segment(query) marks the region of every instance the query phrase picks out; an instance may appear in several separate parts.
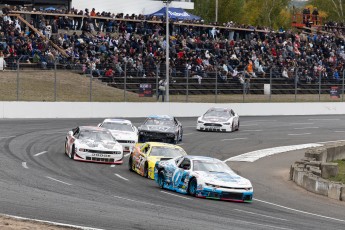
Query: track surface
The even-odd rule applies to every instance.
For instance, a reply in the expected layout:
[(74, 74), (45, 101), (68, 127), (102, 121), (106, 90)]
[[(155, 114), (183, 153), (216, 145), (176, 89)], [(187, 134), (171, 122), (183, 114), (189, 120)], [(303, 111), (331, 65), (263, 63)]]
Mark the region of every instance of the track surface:
[[(155, 182), (128, 171), (127, 158), (124, 165), (112, 167), (110, 165), (76, 162), (69, 159), (64, 153), (64, 142), (67, 131), (78, 125), (96, 125), (103, 119), (52, 119), (12, 120), (0, 121), (0, 213), (103, 229), (269, 229), (345, 229), (345, 203), (306, 192), (288, 180), (289, 167), (295, 160), (299, 160), (303, 155), (303, 151), (288, 152), (264, 158), (252, 163), (242, 162), (228, 162), (231, 167), (252, 181), (254, 188), (254, 202), (249, 204), (200, 199), (159, 189)], [(330, 141), (345, 139), (345, 116), (291, 116), (287, 117), (241, 117), (241, 131), (233, 133), (218, 133), (196, 132), (195, 127), (196, 118), (180, 118), (184, 128), (184, 138), (181, 145), (189, 154), (211, 156), (224, 160), (243, 153), (272, 147)], [(144, 119), (138, 119), (130, 119), (138, 126)]]

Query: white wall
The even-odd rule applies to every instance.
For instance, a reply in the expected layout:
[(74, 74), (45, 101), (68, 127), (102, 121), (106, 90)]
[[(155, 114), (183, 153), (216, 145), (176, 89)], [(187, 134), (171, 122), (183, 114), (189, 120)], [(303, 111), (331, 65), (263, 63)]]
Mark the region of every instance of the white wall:
[[(136, 14), (144, 14), (144, 15), (153, 13), (159, 10), (166, 5), (162, 1), (142, 0), (99, 0), (95, 1), (77, 0), (72, 0), (72, 7), (77, 8), (75, 9), (83, 10), (86, 8), (88, 8), (90, 12), (92, 8), (96, 8), (96, 12), (100, 12), (104, 11), (113, 13)], [(194, 9), (194, 3), (190, 2), (175, 2), (175, 1), (170, 4), (171, 7), (175, 7), (187, 9)]]
[(234, 103), (224, 104), (202, 103), (124, 103), (99, 103), (95, 102), (91, 103), (85, 102), (0, 102), (0, 118), (90, 118), (113, 117), (144, 117), (149, 115), (160, 114), (174, 115), (180, 117), (195, 117), (201, 115), (208, 109), (213, 106), (220, 107), (227, 107), (232, 108), (241, 116), (254, 116), (277, 115), (322, 115), (345, 114), (345, 102), (327, 103)]

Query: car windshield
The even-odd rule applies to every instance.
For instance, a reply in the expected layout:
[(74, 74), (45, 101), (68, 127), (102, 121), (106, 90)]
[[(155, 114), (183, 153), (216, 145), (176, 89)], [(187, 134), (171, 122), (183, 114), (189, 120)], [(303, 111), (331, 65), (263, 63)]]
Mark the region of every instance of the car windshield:
[(226, 110), (211, 110), (207, 111), (204, 115), (205, 118), (210, 117), (215, 117), (230, 118), (230, 115), (228, 111)]
[(107, 128), (107, 129), (111, 130), (126, 131), (133, 132), (133, 129), (131, 125), (129, 124), (118, 123), (106, 122), (107, 123), (103, 123), (102, 126), (103, 128)]
[(174, 124), (173, 120), (171, 119), (167, 119), (163, 118), (165, 119), (159, 118), (161, 119), (152, 118), (148, 118), (145, 123), (145, 125), (152, 125), (169, 126), (173, 126)]
[(216, 172), (233, 172), (225, 163), (218, 161), (214, 161), (198, 160), (194, 160), (193, 163), (193, 171), (197, 171)]
[(177, 148), (172, 148), (160, 147), (156, 146), (158, 147), (152, 147), (151, 151), (150, 156), (160, 156), (172, 158), (176, 158), (175, 157), (187, 155), (185, 151), (183, 149)]
[(79, 136), (80, 141), (81, 140), (86, 140), (103, 141), (115, 141), (115, 138), (108, 132), (103, 131), (89, 130), (82, 130)]

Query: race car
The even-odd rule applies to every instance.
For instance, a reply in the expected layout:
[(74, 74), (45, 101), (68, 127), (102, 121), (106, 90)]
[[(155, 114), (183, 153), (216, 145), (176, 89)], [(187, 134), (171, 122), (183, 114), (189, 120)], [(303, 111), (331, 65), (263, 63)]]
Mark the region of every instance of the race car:
[(182, 141), (183, 132), (182, 125), (176, 118), (171, 116), (165, 115), (155, 115), (147, 118), (139, 128), (138, 126), (139, 134), (139, 142), (157, 141), (176, 144), (180, 141)]
[(197, 120), (197, 124), (196, 129), (200, 131), (211, 131), (232, 132), (238, 130), (240, 126), (240, 122), (239, 115), (235, 113), (232, 109), (224, 108), (217, 108), (215, 107), (208, 110), (207, 111), (204, 115), (200, 116)]
[(250, 181), (238, 175), (234, 172), (223, 162), (214, 158), (199, 156), (192, 156), (182, 156), (166, 161), (159, 161), (157, 162), (154, 170), (156, 183), (162, 188), (175, 191), (184, 194), (189, 194), (196, 197), (203, 198), (207, 198), (232, 201), (241, 202), (251, 202), (253, 197), (253, 188)]
[(123, 152), (130, 152), (134, 149), (133, 148), (138, 141), (138, 131), (136, 127), (131, 123), (131, 121), (123, 119), (105, 119), (103, 122), (98, 125), (100, 127), (107, 128), (121, 145), (123, 146)]
[(123, 150), (121, 146), (107, 129), (99, 127), (87, 126), (80, 126), (67, 133), (65, 144), (65, 154), (72, 159), (80, 161), (95, 162), (113, 164), (123, 164)]
[(179, 146), (170, 144), (157, 142), (149, 142), (142, 144), (137, 144), (134, 150), (129, 157), (129, 170), (136, 172), (142, 176), (152, 179), (154, 179), (154, 170), (156, 162), (159, 161), (168, 160), (179, 156), (183, 156), (187, 155), (183, 148)]

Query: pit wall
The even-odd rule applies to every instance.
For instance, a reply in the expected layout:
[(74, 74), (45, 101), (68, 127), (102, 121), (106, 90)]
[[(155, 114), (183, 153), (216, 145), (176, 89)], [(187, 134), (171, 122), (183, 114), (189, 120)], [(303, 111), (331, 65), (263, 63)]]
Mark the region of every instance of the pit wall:
[(334, 115), (345, 114), (345, 102), (305, 103), (216, 103), (173, 103), (175, 102), (165, 103), (157, 102), (151, 103), (129, 102), (122, 102), (118, 103), (112, 102), (0, 102), (0, 118), (91, 118), (114, 117), (144, 117), (156, 114), (163, 114), (181, 117), (196, 117), (202, 115), (208, 109), (212, 107), (224, 107), (231, 108), (241, 116), (264, 116), (287, 115)]
[(338, 163), (331, 163), (331, 161), (345, 159), (345, 142), (336, 142), (338, 143), (328, 144), (321, 147), (317, 147), (308, 149), (305, 153), (305, 157), (299, 161), (297, 161), (291, 166), (290, 171), (290, 179), (300, 186), (311, 192), (329, 197), (330, 198), (338, 200), (345, 201), (345, 185), (341, 183), (333, 182), (328, 180), (329, 178), (338, 174)]

